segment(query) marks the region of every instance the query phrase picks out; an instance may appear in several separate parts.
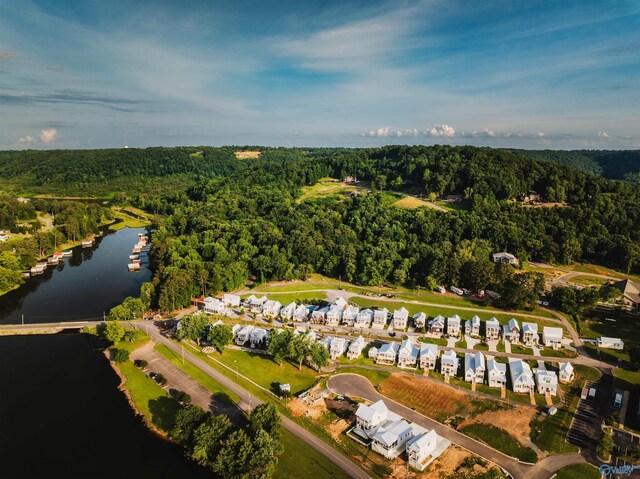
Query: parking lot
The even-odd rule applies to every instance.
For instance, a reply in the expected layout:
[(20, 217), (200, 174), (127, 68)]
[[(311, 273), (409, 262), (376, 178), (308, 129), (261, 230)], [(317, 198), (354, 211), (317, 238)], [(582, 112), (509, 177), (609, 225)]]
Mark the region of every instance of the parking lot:
[(599, 412), (600, 408), (600, 401), (599, 394), (603, 393), (598, 389), (598, 385), (588, 380), (586, 384), (587, 389), (595, 388), (597, 392), (594, 398), (581, 399), (575, 412), (573, 421), (567, 435), (567, 441), (581, 448), (583, 454), (591, 456), (595, 459), (595, 449), (602, 434), (601, 427), (602, 417)]

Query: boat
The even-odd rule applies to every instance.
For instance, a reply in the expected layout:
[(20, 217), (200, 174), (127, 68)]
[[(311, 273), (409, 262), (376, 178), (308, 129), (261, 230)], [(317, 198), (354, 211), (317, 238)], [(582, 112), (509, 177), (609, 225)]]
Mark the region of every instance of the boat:
[(134, 247), (132, 251), (133, 254), (139, 254), (141, 250), (140, 248)]
[(21, 272), (21, 277), (27, 279), (25, 278), (29, 278), (31, 275), (30, 270), (25, 270)]
[(54, 252), (52, 256), (58, 258), (58, 259), (62, 259), (64, 256), (64, 252), (58, 251), (56, 252)]
[(46, 270), (47, 264), (48, 263), (38, 263), (30, 269), (30, 274), (33, 275), (41, 274)]
[(47, 263), (50, 265), (55, 265), (59, 263), (60, 258), (56, 256), (52, 256), (47, 259)]
[(66, 250), (62, 251), (62, 256), (65, 257), (71, 257), (73, 255), (73, 251), (70, 249), (68, 250)]
[(132, 254), (130, 255), (129, 256), (129, 260), (135, 260), (139, 258), (139, 255), (137, 254)]
[(82, 246), (85, 247), (89, 247), (93, 246), (94, 242), (94, 238), (87, 238), (82, 241)]
[(132, 262), (132, 263), (141, 264), (141, 260), (139, 259), (134, 259)]
[(141, 266), (140, 265), (139, 263), (131, 263), (127, 265), (129, 271), (135, 271), (139, 270)]

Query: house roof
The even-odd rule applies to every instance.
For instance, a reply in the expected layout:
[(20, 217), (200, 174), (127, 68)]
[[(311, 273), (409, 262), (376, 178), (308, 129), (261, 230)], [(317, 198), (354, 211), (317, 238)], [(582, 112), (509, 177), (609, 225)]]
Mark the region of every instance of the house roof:
[(369, 406), (364, 404), (360, 405), (356, 412), (356, 416), (366, 421), (370, 421), (377, 415), (381, 415), (384, 417), (388, 411), (387, 407), (382, 400), (379, 401)]
[(538, 331), (538, 327), (537, 323), (523, 322), (522, 325), (522, 329), (523, 333), (529, 332), (533, 333), (537, 333)]
[(378, 350), (378, 354), (385, 354), (393, 352), (395, 354), (397, 354), (399, 348), (397, 343), (393, 342), (389, 343), (384, 343)]
[(441, 358), (441, 362), (443, 363), (454, 364), (458, 365), (458, 358), (454, 350), (447, 350), (442, 354)]
[(476, 371), (479, 367), (480, 368), (484, 369), (485, 365), (485, 360), (484, 355), (480, 352), (475, 353), (465, 353), (465, 371), (470, 370)]
[(572, 374), (574, 370), (572, 364), (568, 362), (564, 362), (559, 364), (559, 372), (561, 373)]
[(486, 327), (499, 327), (499, 321), (494, 317), (493, 317), (486, 321)]
[(511, 318), (508, 323), (507, 325), (509, 330), (512, 330), (513, 328), (517, 328), (519, 331), (520, 329), (518, 322), (515, 318)]
[(450, 325), (460, 325), (461, 319), (459, 315), (456, 314), (452, 316), (447, 318), (447, 324)]
[(487, 356), (487, 369), (489, 373), (498, 374), (504, 376), (506, 375), (506, 364), (497, 362), (493, 356)]
[(632, 281), (627, 279), (625, 280), (619, 281), (613, 284), (614, 287), (622, 292), (624, 296), (625, 296), (637, 304), (640, 303), (640, 284), (632, 282)]
[(349, 348), (350, 349), (355, 349), (359, 347), (363, 347), (366, 343), (366, 342), (363, 336), (360, 335), (352, 342)]
[(471, 320), (471, 323), (475, 325), (479, 325), (480, 323), (480, 318), (476, 315), (474, 315)]
[(533, 386), (534, 384), (532, 373), (530, 366), (525, 362), (520, 359), (509, 358), (509, 366), (511, 371), (511, 375), (513, 383), (517, 383), (516, 382), (528, 385)]
[(408, 318), (408, 311), (403, 307), (399, 309), (394, 311), (393, 315), (394, 319), (403, 319)]
[(404, 356), (409, 356), (417, 358), (419, 353), (419, 349), (416, 346), (411, 339), (406, 339), (401, 342), (398, 354)]
[(558, 382), (557, 376), (555, 372), (541, 369), (536, 370), (536, 380), (539, 385), (541, 384), (551, 386), (557, 386)]
[(543, 335), (547, 338), (557, 338), (555, 337), (562, 339), (563, 335), (563, 331), (562, 328), (556, 327), (550, 327), (544, 326), (543, 329)]
[(418, 452), (422, 449), (428, 447), (429, 443), (437, 440), (437, 435), (434, 429), (427, 432), (416, 436), (409, 441), (406, 448), (408, 452)]
[(384, 309), (379, 309), (375, 311), (374, 312), (374, 318), (384, 318), (386, 321), (387, 315), (388, 317), (388, 312), (387, 308), (382, 308)]
[(437, 358), (438, 354), (438, 347), (436, 344), (430, 343), (422, 343), (420, 349), (420, 357), (425, 356), (430, 356), (434, 358)]
[(439, 325), (444, 326), (445, 319), (443, 316), (439, 315), (438, 315), (429, 322), (430, 325)]
[(331, 341), (331, 349), (343, 350), (346, 346), (347, 340), (338, 336)]

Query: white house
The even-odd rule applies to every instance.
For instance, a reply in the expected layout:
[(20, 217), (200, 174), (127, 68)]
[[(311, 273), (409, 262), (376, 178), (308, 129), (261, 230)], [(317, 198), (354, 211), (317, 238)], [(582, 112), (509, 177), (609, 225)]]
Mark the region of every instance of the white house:
[(376, 363), (390, 365), (394, 365), (396, 361), (398, 350), (399, 348), (397, 343), (392, 342), (390, 343), (385, 343), (378, 349), (376, 357)]
[(508, 323), (503, 327), (504, 331), (503, 335), (504, 339), (513, 342), (518, 342), (520, 339), (520, 328), (518, 323), (516, 319), (511, 318)]
[(210, 297), (206, 297), (204, 300), (204, 307), (203, 309), (205, 313), (212, 314), (224, 314), (226, 310), (225, 306), (223, 302), (216, 298)]
[(454, 350), (446, 350), (441, 356), (441, 373), (445, 376), (456, 376), (458, 371), (459, 365), (459, 359), (456, 354)]
[(264, 302), (262, 309), (262, 315), (269, 318), (276, 318), (279, 314), (282, 307), (281, 302), (274, 300), (268, 300)]
[(517, 393), (528, 393), (533, 390), (535, 385), (532, 372), (530, 367), (527, 363), (520, 359), (508, 358), (509, 366), (512, 384), (513, 386), (513, 391)]
[(403, 419), (402, 419), (380, 426), (372, 438), (371, 446), (373, 450), (379, 453), (389, 459), (394, 459), (404, 451), (404, 446), (413, 436), (413, 428), (408, 422)]
[(498, 320), (494, 317), (485, 322), (485, 333), (486, 341), (498, 340), (500, 335), (500, 325)]
[(465, 331), (465, 335), (474, 337), (478, 337), (480, 334), (480, 319), (476, 314), (471, 320), (467, 320), (464, 327)]
[(239, 307), (241, 302), (241, 297), (238, 295), (225, 293), (222, 297), (222, 302), (228, 307)]
[(378, 348), (376, 347), (371, 347), (368, 352), (368, 358), (376, 360), (378, 352)]
[(445, 330), (445, 318), (440, 315), (436, 316), (436, 317), (429, 321), (428, 326), (428, 332), (433, 335), (442, 336)]
[(537, 345), (539, 341), (538, 330), (538, 326), (536, 323), (524, 322), (522, 324), (522, 341), (524, 345), (529, 346)]
[(344, 310), (342, 314), (342, 321), (343, 323), (348, 325), (353, 326), (356, 318), (359, 312), (359, 308), (356, 306), (351, 305), (353, 306), (349, 306), (345, 309)]
[(558, 381), (558, 377), (554, 371), (549, 371), (545, 369), (537, 369), (535, 376), (536, 376), (537, 390), (539, 394), (549, 394), (554, 397), (557, 393)]
[(389, 414), (393, 414), (388, 409), (382, 400), (380, 400), (368, 406), (368, 405), (361, 404), (356, 411), (356, 425), (353, 431), (366, 439), (371, 438), (382, 424), (387, 421)]
[(349, 343), (349, 341), (343, 338), (337, 337), (332, 339), (329, 351), (331, 359), (335, 360), (342, 356), (345, 352)]
[(446, 331), (448, 336), (452, 337), (456, 337), (460, 335), (461, 327), (461, 320), (460, 316), (456, 314), (456, 315), (447, 318), (447, 327)]
[(267, 329), (257, 327), (259, 328), (253, 328), (249, 335), (250, 348), (254, 348), (260, 345), (263, 345), (268, 335)]
[(254, 327), (250, 325), (248, 325), (239, 330), (238, 332), (235, 339), (236, 344), (240, 346), (244, 345), (249, 339), (250, 333), (253, 331)]
[(623, 341), (619, 338), (603, 337), (597, 338), (597, 343), (598, 347), (612, 349), (621, 350), (625, 347)]
[(520, 260), (512, 254), (505, 252), (499, 252), (492, 255), (494, 263), (505, 263), (514, 265), (518, 265)]
[(326, 317), (329, 310), (329, 306), (324, 306), (326, 307), (314, 309), (311, 314), (311, 320), (313, 323), (317, 323), (321, 324), (325, 323)]
[(259, 298), (253, 295), (252, 295), (247, 298), (247, 300), (248, 306), (251, 312), (258, 313), (262, 311), (263, 304), (267, 301), (267, 297), (263, 296)]
[(388, 315), (388, 309), (384, 308), (375, 311), (373, 319), (372, 329), (382, 329), (386, 326)]
[(559, 327), (551, 327), (543, 326), (543, 343), (545, 347), (554, 349), (558, 349), (562, 348), (563, 330)]
[(318, 345), (319, 344), (329, 351), (331, 346), (332, 340), (333, 339), (329, 336), (326, 336), (324, 337), (318, 341)]
[(360, 335), (350, 344), (347, 353), (347, 359), (356, 359), (361, 355), (364, 348), (366, 344), (364, 337)]
[(280, 315), (281, 319), (285, 320), (289, 320), (293, 319), (297, 306), (295, 302), (291, 302), (280, 310)]
[(475, 353), (465, 353), (464, 373), (465, 381), (472, 383), (481, 384), (484, 382), (485, 368), (485, 357), (480, 351)]
[(393, 328), (396, 330), (403, 330), (407, 328), (409, 312), (403, 307), (394, 311), (393, 316)]
[(435, 370), (436, 364), (439, 354), (438, 346), (436, 344), (428, 343), (421, 343), (420, 348), (419, 360), (420, 368), (424, 370)]
[(398, 353), (397, 365), (401, 368), (417, 368), (418, 358), (420, 350), (416, 344), (409, 338), (402, 341)]
[(10, 236), (3, 231), (0, 231), (0, 242), (5, 242), (9, 240)]
[(307, 306), (303, 305), (299, 305), (299, 306), (295, 308), (295, 310), (293, 314), (293, 320), (299, 322), (305, 321), (308, 319), (309, 315), (309, 309)]
[(374, 316), (374, 312), (370, 309), (366, 308), (359, 312), (356, 317), (354, 326), (357, 328), (370, 328)]
[(574, 369), (572, 365), (568, 362), (560, 362), (559, 365), (559, 380), (561, 383), (568, 384), (574, 380), (575, 376)]
[(342, 297), (338, 297), (333, 305), (343, 310), (348, 306), (348, 302), (343, 298)]
[(426, 314), (423, 312), (421, 312), (414, 315), (413, 318), (414, 328), (419, 329), (424, 328), (426, 324), (427, 318)]
[(326, 325), (335, 326), (339, 324), (342, 318), (343, 308), (337, 305), (333, 305), (326, 313), (325, 322)]
[(238, 334), (243, 328), (241, 325), (237, 324), (235, 324), (232, 328), (233, 337), (234, 337), (235, 339)]
[(408, 458), (408, 462), (410, 466), (421, 471), (425, 469), (435, 452), (437, 440), (438, 437), (435, 430), (429, 430), (428, 432), (415, 436), (407, 443), (406, 450)]
[(506, 364), (497, 362), (493, 356), (487, 356), (487, 378), (489, 387), (496, 388), (501, 388), (506, 386), (507, 379), (506, 376)]

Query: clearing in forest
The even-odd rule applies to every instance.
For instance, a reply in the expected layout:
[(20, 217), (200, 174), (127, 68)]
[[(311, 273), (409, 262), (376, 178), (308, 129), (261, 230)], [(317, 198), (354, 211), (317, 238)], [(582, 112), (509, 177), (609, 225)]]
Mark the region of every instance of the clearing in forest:
[(234, 153), (237, 159), (253, 159), (258, 158), (262, 155), (261, 151), (237, 151)]

